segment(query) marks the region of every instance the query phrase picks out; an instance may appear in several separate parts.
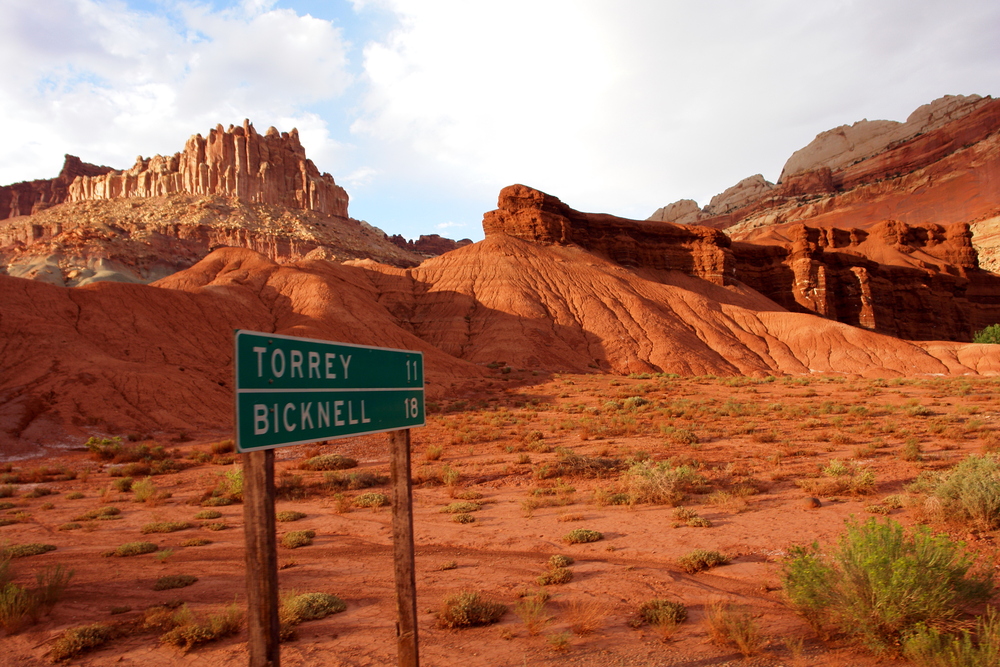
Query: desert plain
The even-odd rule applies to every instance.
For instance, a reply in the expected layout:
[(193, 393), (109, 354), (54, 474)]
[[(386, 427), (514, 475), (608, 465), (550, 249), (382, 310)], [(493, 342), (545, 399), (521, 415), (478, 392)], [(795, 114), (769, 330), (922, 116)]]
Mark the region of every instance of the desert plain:
[[(847, 522), (889, 517), (905, 526), (923, 523), (964, 543), (981, 568), (996, 570), (996, 533), (942, 515), (916, 481), (952, 466), (967, 455), (997, 451), (998, 380), (972, 377), (874, 378), (832, 374), (792, 377), (680, 377), (668, 374), (596, 375), (544, 373), (497, 365), (490, 377), (448, 400), (430, 402), (426, 427), (413, 430), (414, 517), (421, 658), (426, 665), (850, 665), (907, 664), (891, 656), (876, 658), (836, 631), (820, 637), (789, 605), (781, 584), (783, 563), (793, 545), (835, 546)], [(240, 463), (225, 432), (184, 443), (133, 432), (118, 437), (124, 449), (163, 447), (171, 464), (147, 478), (150, 467), (103, 460), (81, 444), (68, 452), (5, 463), (1, 537), (6, 544), (49, 544), (55, 550), (11, 560), (15, 581), (31, 584), (36, 572), (59, 565), (74, 572), (61, 599), (39, 622), (3, 639), (2, 665), (50, 664), (46, 657), (62, 629), (96, 623), (123, 628), (119, 637), (73, 659), (74, 664), (247, 664), (246, 631), (185, 650), (160, 640), (163, 630), (142, 625), (158, 609), (183, 605), (202, 618), (245, 601), (242, 506), (218, 504)], [(310, 545), (279, 549), (281, 591), (333, 593), (346, 603), (345, 611), (297, 625), (295, 638), (282, 644), (282, 664), (380, 665), (395, 664), (395, 610), (390, 509), (363, 499), (388, 493), (388, 436), (381, 434), (276, 450), (277, 512), (303, 517), (277, 523), (279, 539), (291, 531), (315, 531)], [(441, 628), (438, 618), (443, 600), (462, 591), (474, 591), (507, 607), (499, 622), (482, 627)], [(733, 644), (713, 640), (707, 610), (723, 602), (750, 619), (758, 640), (745, 657)], [(628, 471), (653, 463), (691, 472), (667, 497), (644, 496), (643, 480)], [(688, 619), (667, 630), (640, 622), (639, 606), (655, 598), (684, 604)], [(684, 570), (684, 557), (699, 549), (719, 552), (729, 563), (693, 573)], [(306, 461), (333, 454), (355, 460), (358, 466), (336, 471), (307, 470)], [(539, 584), (556, 555), (571, 556), (569, 582)], [(127, 557), (101, 555), (132, 542), (151, 542), (155, 551)], [(598, 541), (570, 545), (565, 537), (579, 527), (602, 534)], [(194, 576), (190, 586), (156, 591), (158, 580)], [(170, 533), (149, 532), (152, 525), (184, 526)], [(95, 510), (110, 507), (120, 511), (103, 521)], [(542, 592), (542, 609), (525, 606)]]

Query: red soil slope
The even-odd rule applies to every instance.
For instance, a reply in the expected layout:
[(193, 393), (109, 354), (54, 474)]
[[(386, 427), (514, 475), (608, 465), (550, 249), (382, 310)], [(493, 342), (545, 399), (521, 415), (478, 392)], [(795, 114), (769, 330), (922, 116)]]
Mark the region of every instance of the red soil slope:
[(88, 433), (220, 431), (231, 424), (231, 330), (240, 328), (425, 351), (429, 397), (449, 396), (463, 381), (486, 374), (477, 364), (499, 361), (531, 370), (604, 370), (620, 373), (654, 371), (716, 375), (827, 372), (892, 375), (972, 373), (1000, 374), (1000, 351), (996, 347), (942, 343), (918, 345), (810, 315), (789, 312), (742, 285), (724, 287), (674, 271), (645, 268), (630, 270), (579, 248), (536, 245), (500, 234), (406, 270), (364, 261), (344, 265), (318, 260), (280, 266), (249, 250), (219, 249), (194, 267), (150, 286), (103, 283), (69, 289), (0, 275), (0, 341), (0, 443), (5, 453), (29, 452), (41, 444), (66, 444)]

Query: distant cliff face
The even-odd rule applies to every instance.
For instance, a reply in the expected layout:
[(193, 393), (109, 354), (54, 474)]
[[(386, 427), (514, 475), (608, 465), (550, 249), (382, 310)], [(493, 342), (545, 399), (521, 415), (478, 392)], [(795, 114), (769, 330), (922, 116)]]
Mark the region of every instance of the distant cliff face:
[(582, 213), (571, 208), (555, 197), (523, 185), (511, 185), (500, 191), (497, 209), (486, 213), (482, 222), (486, 236), (504, 234), (530, 242), (567, 245), (571, 244), (599, 253), (624, 266), (676, 270), (722, 285), (733, 267), (728, 236), (711, 228), (626, 219), (604, 214)]
[(55, 179), (42, 179), (18, 183), (6, 186), (0, 186), (0, 219), (31, 215), (52, 206), (66, 201), (70, 185), (77, 177), (98, 176), (113, 171), (111, 167), (100, 166), (84, 163), (77, 156), (66, 155), (63, 168)]
[(311, 160), (307, 159), (296, 130), (281, 134), (272, 126), (265, 135), (258, 134), (252, 124), (245, 120), (243, 125), (226, 129), (219, 125), (205, 138), (198, 134), (188, 139), (183, 152), (168, 157), (138, 158), (132, 169), (79, 177), (70, 184), (68, 198), (71, 202), (184, 194), (235, 196), (245, 201), (320, 212), (348, 218), (348, 195), (329, 174), (321, 174)]

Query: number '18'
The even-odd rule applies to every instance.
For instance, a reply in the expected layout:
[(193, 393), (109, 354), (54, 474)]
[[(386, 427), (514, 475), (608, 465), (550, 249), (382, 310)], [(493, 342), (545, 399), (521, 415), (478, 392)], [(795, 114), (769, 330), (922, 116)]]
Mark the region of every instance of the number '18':
[(418, 401), (416, 397), (412, 398), (404, 399), (404, 412), (407, 418), (417, 418), (419, 413), (418, 405)]

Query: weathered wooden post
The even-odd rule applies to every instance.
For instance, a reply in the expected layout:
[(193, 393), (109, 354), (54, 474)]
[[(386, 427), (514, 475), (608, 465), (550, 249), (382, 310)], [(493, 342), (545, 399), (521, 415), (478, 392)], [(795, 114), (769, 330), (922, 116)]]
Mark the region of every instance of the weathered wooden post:
[(409, 428), (425, 424), (423, 360), (421, 352), (362, 346), (248, 331), (235, 331), (234, 344), (236, 447), (241, 454), (244, 474), (244, 507), (250, 667), (280, 667), (276, 538), (274, 507), (274, 448), (373, 433), (390, 432), (393, 509), (394, 568), (397, 591), (399, 666), (418, 667), (418, 656)]
[(410, 429), (390, 432), (390, 469), (392, 489), (392, 506), (393, 518), (392, 525), (395, 579), (397, 599), (397, 639), (399, 667), (419, 667), (413, 523), (410, 443)]

